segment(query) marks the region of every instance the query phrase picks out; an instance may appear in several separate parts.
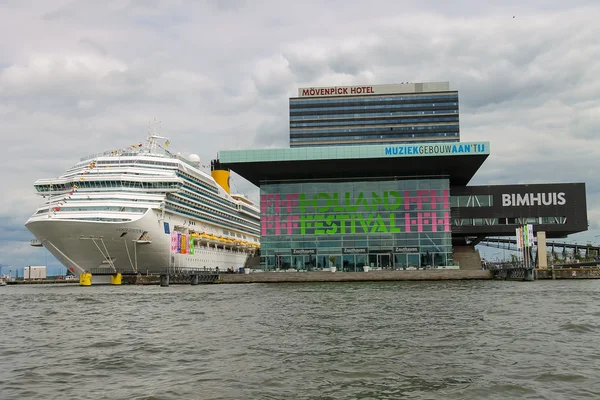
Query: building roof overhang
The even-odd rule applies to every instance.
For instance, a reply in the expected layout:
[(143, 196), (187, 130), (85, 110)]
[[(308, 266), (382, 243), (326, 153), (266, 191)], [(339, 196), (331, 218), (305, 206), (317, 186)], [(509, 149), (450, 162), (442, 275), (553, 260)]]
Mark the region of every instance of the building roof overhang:
[(452, 185), (466, 185), (479, 169), (490, 153), (490, 142), (455, 142), (451, 143), (428, 143), (352, 146), (331, 146), (296, 148), (220, 151), (219, 160), (222, 167), (230, 169), (257, 186), (262, 183), (271, 182), (313, 180), (354, 179), (366, 178), (370, 179), (403, 178), (446, 176)]

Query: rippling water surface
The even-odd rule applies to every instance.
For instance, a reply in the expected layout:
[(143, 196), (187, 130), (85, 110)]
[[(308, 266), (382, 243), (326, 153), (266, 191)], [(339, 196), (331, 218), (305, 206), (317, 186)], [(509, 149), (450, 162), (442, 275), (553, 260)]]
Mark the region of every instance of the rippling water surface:
[(0, 286), (0, 399), (347, 399), (595, 399), (600, 398), (600, 280), (505, 282), (494, 281), (240, 285), (86, 287), (72, 286)]

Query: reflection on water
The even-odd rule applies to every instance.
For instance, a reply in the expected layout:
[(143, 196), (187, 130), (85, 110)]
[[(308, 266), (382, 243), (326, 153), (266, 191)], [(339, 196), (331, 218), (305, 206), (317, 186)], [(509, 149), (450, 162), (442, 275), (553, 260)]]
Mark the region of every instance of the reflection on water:
[(42, 398), (47, 399), (177, 399), (186, 398), (209, 399), (396, 399), (404, 397), (414, 399), (600, 398), (600, 335), (600, 280), (574, 281), (501, 282), (497, 281), (223, 285), (148, 287), (13, 286), (1, 288), (0, 399)]

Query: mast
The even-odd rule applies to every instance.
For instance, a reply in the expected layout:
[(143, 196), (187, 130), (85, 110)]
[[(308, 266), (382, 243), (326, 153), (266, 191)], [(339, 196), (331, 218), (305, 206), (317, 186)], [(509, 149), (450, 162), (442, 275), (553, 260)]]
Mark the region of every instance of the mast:
[(146, 142), (146, 150), (148, 154), (155, 154), (160, 153), (157, 151), (158, 145), (158, 139), (166, 139), (168, 144), (168, 138), (163, 136), (159, 135), (160, 121), (156, 121), (156, 117), (153, 122), (150, 123), (150, 130), (147, 137)]

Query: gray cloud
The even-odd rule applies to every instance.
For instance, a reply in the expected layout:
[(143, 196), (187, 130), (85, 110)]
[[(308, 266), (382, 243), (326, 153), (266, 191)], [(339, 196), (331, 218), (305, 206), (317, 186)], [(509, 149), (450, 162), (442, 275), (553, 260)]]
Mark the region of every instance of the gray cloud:
[[(262, 2), (134, 1), (122, 0), (105, 2), (4, 1), (0, 24), (13, 35), (0, 37), (0, 131), (3, 142), (0, 173), (8, 190), (0, 197), (0, 218), (5, 234), (0, 241), (4, 264), (27, 264), (36, 253), (29, 245), (23, 223), (39, 203), (31, 185), (36, 178), (56, 176), (87, 154), (124, 147), (143, 138), (153, 117), (163, 120), (162, 129), (176, 149), (194, 149), (206, 163), (221, 149), (288, 146), (288, 99), (301, 86), (447, 80), (459, 91), (461, 103), (461, 133), (463, 140), (490, 140), (493, 152), (472, 183), (485, 184), (583, 181), (587, 183), (590, 231), (575, 237), (591, 241), (600, 231), (600, 181), (596, 173), (599, 148), (600, 74), (597, 22), (600, 10), (595, 1), (506, 1), (492, 5), (471, 0), (446, 1), (348, 1)], [(234, 188), (255, 197), (256, 189), (234, 174)]]

